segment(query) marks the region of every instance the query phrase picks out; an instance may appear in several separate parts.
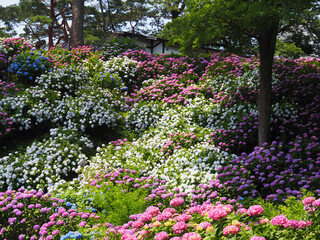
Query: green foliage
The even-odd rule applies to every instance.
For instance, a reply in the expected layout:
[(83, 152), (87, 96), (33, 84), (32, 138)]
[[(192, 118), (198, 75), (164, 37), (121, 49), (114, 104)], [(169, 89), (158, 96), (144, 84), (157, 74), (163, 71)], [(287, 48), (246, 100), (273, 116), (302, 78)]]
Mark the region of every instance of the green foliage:
[(304, 53), (301, 48), (296, 46), (295, 43), (288, 43), (282, 40), (278, 40), (276, 45), (276, 49), (275, 56), (294, 59), (301, 57)]
[(92, 203), (97, 209), (98, 214), (101, 216), (104, 222), (109, 222), (116, 225), (121, 225), (129, 221), (129, 215), (135, 214), (143, 212), (146, 208), (146, 201), (143, 199), (148, 196), (148, 191), (145, 189), (139, 188), (135, 190), (128, 187), (109, 182), (109, 185), (104, 184), (100, 188), (90, 192), (94, 197)]
[(67, 199), (67, 202), (73, 203), (73, 207), (81, 211), (92, 211), (101, 217), (101, 222), (108, 222), (117, 225), (121, 225), (129, 221), (131, 215), (141, 213), (150, 205), (146, 200), (147, 196), (151, 193), (153, 181), (152, 178), (139, 178), (136, 171), (124, 170), (123, 169), (116, 172), (105, 172), (102, 174), (97, 174), (92, 180), (86, 181), (83, 179), (80, 183), (76, 180), (58, 185), (53, 189), (54, 193), (58, 195), (61, 198)]
[(166, 25), (164, 33), (172, 43), (176, 43), (180, 44), (182, 50), (187, 52), (205, 45), (218, 48), (223, 47), (226, 51), (250, 53), (253, 46), (258, 45), (254, 38), (257, 40), (262, 36), (262, 29), (267, 30), (274, 24), (287, 27), (295, 24), (299, 24), (301, 20), (300, 18), (305, 10), (312, 9), (313, 4), (318, 4), (317, 1), (312, 1), (306, 0), (297, 2), (294, 0), (280, 1), (259, 1), (257, 0), (248, 2), (235, 0), (228, 0), (202, 1), (195, 0), (186, 2), (187, 7), (183, 15), (176, 19)]

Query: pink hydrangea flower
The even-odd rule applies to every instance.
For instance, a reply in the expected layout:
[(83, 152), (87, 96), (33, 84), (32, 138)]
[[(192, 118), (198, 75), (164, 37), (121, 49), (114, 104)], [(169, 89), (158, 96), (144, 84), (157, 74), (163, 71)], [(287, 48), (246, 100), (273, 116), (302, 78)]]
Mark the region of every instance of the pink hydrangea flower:
[(288, 220), (284, 215), (278, 215), (271, 219), (271, 224), (275, 225), (279, 225), (283, 226)]
[(78, 224), (80, 225), (78, 226), (85, 227), (87, 223), (85, 222), (87, 221), (82, 221)]
[(158, 233), (157, 233), (154, 238), (154, 240), (164, 240), (169, 239), (169, 236), (167, 232), (163, 231)]
[(234, 209), (234, 207), (230, 204), (226, 204), (228, 205), (224, 205), (223, 208), (229, 215)]
[(179, 237), (174, 237), (169, 240), (181, 240), (181, 238)]
[(173, 216), (173, 214), (171, 212), (167, 211), (165, 212), (163, 212), (162, 215), (163, 220), (165, 221)]
[(248, 212), (248, 210), (244, 208), (240, 208), (236, 211), (236, 215), (241, 214), (243, 214)]
[(182, 214), (178, 216), (177, 217), (177, 221), (181, 221), (185, 222), (190, 220), (191, 218), (191, 216), (186, 214)]
[(146, 211), (146, 212), (150, 213), (153, 217), (159, 214), (160, 214), (160, 209), (157, 207), (151, 206), (147, 208)]
[(216, 208), (211, 210), (208, 212), (208, 217), (214, 220), (219, 220), (219, 219), (227, 216), (227, 212), (224, 209), (220, 208)]
[(185, 230), (187, 229), (187, 224), (184, 222), (178, 222), (173, 225), (173, 230), (175, 234), (180, 234)]
[(141, 214), (139, 218), (139, 221), (146, 222), (150, 222), (152, 219), (152, 215), (150, 213), (146, 212), (145, 212)]
[(194, 206), (196, 207), (190, 207), (187, 211), (188, 214), (198, 213), (201, 212), (201, 208), (198, 206)]
[(292, 229), (298, 228), (299, 225), (297, 220), (288, 220), (284, 225), (285, 228), (290, 228), (288, 227), (294, 228)]
[(261, 224), (267, 223), (271, 221), (267, 218), (262, 218), (264, 219), (260, 219), (259, 222)]
[(163, 210), (163, 213), (168, 212), (170, 212), (172, 214), (176, 213), (176, 210), (173, 208), (167, 208)]
[(157, 221), (161, 222), (162, 221), (166, 221), (167, 220), (165, 216), (162, 214), (160, 214), (156, 216), (155, 219)]
[(302, 203), (305, 205), (313, 204), (311, 203), (316, 199), (313, 197), (307, 197), (303, 199)]
[(320, 205), (320, 199), (318, 199), (312, 202), (312, 206), (317, 207), (319, 207)]
[(264, 210), (262, 206), (258, 205), (252, 205), (254, 206), (250, 206), (248, 209), (248, 215), (251, 216), (260, 215), (262, 214)]
[(142, 230), (138, 232), (137, 233), (137, 238), (140, 239), (144, 239), (144, 236), (148, 235), (149, 231), (142, 229), (144, 230)]
[(127, 233), (123, 235), (122, 234), (121, 240), (138, 240), (138, 238), (137, 238), (133, 235)]
[(242, 229), (238, 226), (233, 225), (230, 225), (226, 226), (223, 230), (223, 234), (226, 236), (230, 234), (236, 234)]
[(141, 221), (137, 220), (138, 221), (134, 221), (132, 224), (132, 227), (135, 228), (139, 228), (143, 226), (145, 224)]
[(264, 237), (254, 236), (251, 238), (249, 239), (251, 240), (266, 240)]
[(202, 227), (203, 229), (207, 229), (207, 228), (212, 226), (213, 225), (209, 222), (201, 222), (198, 226)]
[(172, 199), (170, 202), (170, 206), (174, 206), (174, 207), (182, 205), (184, 203), (184, 199), (180, 197), (179, 197)]
[(302, 221), (298, 221), (298, 228), (303, 228), (309, 225), (312, 225), (312, 222), (311, 221), (307, 221), (301, 220)]
[(188, 232), (190, 233), (186, 233), (182, 236), (182, 240), (200, 240), (202, 239), (200, 235), (198, 233), (192, 232)]

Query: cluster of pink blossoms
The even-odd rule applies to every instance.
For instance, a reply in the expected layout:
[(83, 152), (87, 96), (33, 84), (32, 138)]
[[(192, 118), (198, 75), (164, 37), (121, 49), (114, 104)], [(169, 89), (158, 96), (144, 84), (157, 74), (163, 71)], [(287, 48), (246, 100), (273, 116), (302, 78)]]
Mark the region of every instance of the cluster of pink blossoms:
[(241, 232), (241, 228), (239, 226), (233, 225), (229, 225), (227, 226), (223, 229), (223, 233), (226, 237), (227, 236), (231, 234), (237, 234), (240, 230)]
[(252, 205), (254, 206), (250, 206), (248, 209), (248, 215), (251, 216), (260, 215), (262, 214), (264, 210), (262, 206), (258, 205)]
[(182, 205), (184, 203), (184, 199), (180, 197), (179, 197), (172, 199), (170, 202), (170, 206), (174, 206), (174, 207)]
[(178, 222), (174, 224), (172, 228), (174, 233), (176, 234), (180, 234), (184, 232), (186, 230), (187, 230), (188, 227), (186, 223), (184, 222)]
[(303, 205), (307, 206), (318, 207), (320, 206), (320, 199), (315, 199), (315, 197), (307, 197), (305, 198), (304, 198), (302, 202), (303, 204)]
[(312, 225), (312, 223), (311, 221), (307, 221), (301, 220), (300, 221), (294, 220), (289, 220), (283, 215), (278, 215), (271, 219), (271, 224), (286, 227), (284, 228), (289, 228), (289, 227), (294, 229), (297, 228), (305, 228), (307, 226)]
[(264, 237), (254, 236), (251, 238), (249, 239), (251, 240), (266, 240)]

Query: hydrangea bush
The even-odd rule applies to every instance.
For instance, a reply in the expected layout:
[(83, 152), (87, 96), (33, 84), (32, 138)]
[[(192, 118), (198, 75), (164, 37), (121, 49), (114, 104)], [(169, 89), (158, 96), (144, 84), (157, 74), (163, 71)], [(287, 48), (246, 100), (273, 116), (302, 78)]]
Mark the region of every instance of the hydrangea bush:
[(36, 239), (45, 239), (49, 240), (56, 239), (67, 239), (71, 236), (75, 238), (89, 239), (92, 238), (92, 233), (90, 233), (89, 228), (97, 228), (96, 224), (100, 217), (94, 213), (86, 212), (78, 212), (73, 209), (68, 209), (65, 204), (64, 200), (54, 197), (49, 193), (44, 193), (43, 191), (27, 190), (21, 188), (16, 191), (9, 190), (0, 193), (0, 237), (5, 240), (16, 239), (20, 240), (25, 239), (35, 240)]
[(52, 71), (52, 64), (47, 57), (45, 57), (43, 53), (40, 51), (31, 51), (29, 52), (23, 52), (17, 55), (13, 60), (8, 69), (9, 73), (17, 75), (19, 80), (25, 84), (29, 85), (34, 85), (34, 79), (47, 71)]
[(12, 189), (16, 189), (20, 187), (24, 187), (28, 189), (41, 189), (43, 190), (62, 179), (71, 179), (75, 174), (80, 166), (84, 166), (88, 160), (86, 154), (93, 146), (92, 142), (84, 136), (79, 136), (78, 131), (62, 129), (50, 129), (50, 138), (41, 142), (35, 142), (24, 151), (26, 152), (19, 152), (11, 153), (7, 156), (0, 158), (0, 163), (2, 167), (0, 171), (0, 181), (1, 191), (7, 188)]

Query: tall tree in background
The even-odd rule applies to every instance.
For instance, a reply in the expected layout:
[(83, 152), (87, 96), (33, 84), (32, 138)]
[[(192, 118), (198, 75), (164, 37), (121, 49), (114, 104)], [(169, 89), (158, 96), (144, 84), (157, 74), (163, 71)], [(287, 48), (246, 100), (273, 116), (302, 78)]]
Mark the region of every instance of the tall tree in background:
[(184, 0), (151, 0), (151, 2), (153, 5), (154, 8), (155, 6), (158, 10), (158, 11), (162, 17), (172, 20), (178, 18), (184, 10), (186, 6), (186, 1)]
[(288, 29), (283, 35), (284, 42), (289, 43), (294, 43), (296, 46), (301, 48), (305, 54), (309, 55), (314, 54), (320, 56), (320, 20), (318, 15), (320, 11), (316, 11), (312, 12), (305, 12), (303, 15), (303, 21), (297, 26), (292, 27)]
[(123, 19), (126, 24), (130, 27), (131, 31), (131, 33), (135, 34), (138, 30), (141, 32), (145, 32), (144, 29), (147, 19), (153, 14), (151, 9), (146, 0), (127, 0), (125, 1), (124, 2), (124, 6)]
[(76, 47), (84, 45), (84, 0), (72, 0), (72, 18), (71, 37), (71, 45), (73, 48)]
[[(60, 44), (67, 40), (70, 33), (69, 21), (71, 20), (71, 6), (69, 0), (20, 0), (19, 5), (11, 5), (4, 8), (0, 8), (0, 18), (4, 23), (8, 32), (14, 29), (14, 25), (24, 24), (24, 33), (20, 34), (22, 37), (39, 42), (37, 43), (43, 42), (48, 38), (48, 46), (50, 47), (57, 44)], [(13, 31), (11, 35), (15, 34)]]
[(106, 34), (110, 32), (110, 31), (114, 32), (118, 30), (119, 26), (121, 26), (123, 22), (122, 17), (124, 13), (124, 2), (120, 0), (98, 0), (99, 2), (99, 9), (101, 14), (102, 22), (102, 28), (103, 30)]
[(260, 59), (260, 65), (259, 70), (260, 74), (258, 107), (259, 112), (258, 135), (258, 143), (261, 147), (265, 142), (270, 142), (270, 122), (272, 101), (271, 97), (272, 87), (272, 72), (276, 41), (278, 33), (300, 23), (303, 19), (303, 12), (314, 11), (319, 2), (312, 0), (253, 0), (249, 1), (237, 0), (191, 0), (186, 3), (186, 10), (183, 15), (173, 21), (166, 26), (166, 35), (170, 38), (172, 43), (179, 43), (185, 51), (206, 45), (218, 46), (224, 38), (231, 46), (243, 46), (243, 42), (247, 46), (255, 42), (258, 44)]

